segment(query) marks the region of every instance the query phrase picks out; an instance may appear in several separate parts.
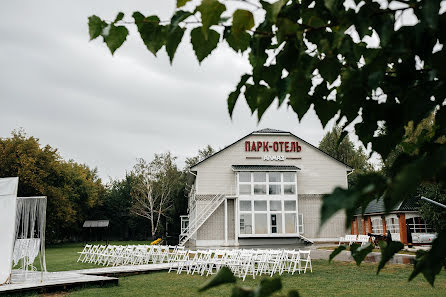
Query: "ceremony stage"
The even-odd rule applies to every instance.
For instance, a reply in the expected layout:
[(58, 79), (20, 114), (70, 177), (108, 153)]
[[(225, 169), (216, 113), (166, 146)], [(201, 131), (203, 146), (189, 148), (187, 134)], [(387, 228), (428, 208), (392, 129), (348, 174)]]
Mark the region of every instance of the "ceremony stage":
[(27, 292), (37, 292), (41, 293), (55, 291), (61, 291), (71, 288), (80, 287), (88, 285), (97, 285), (101, 286), (108, 285), (118, 285), (119, 281), (118, 276), (124, 276), (148, 273), (170, 269), (168, 263), (161, 264), (133, 265), (126, 266), (106, 267), (70, 271), (50, 272), (43, 273), (43, 281), (41, 281), (41, 272), (28, 272), (25, 280), (22, 273), (18, 273), (18, 270), (13, 270), (11, 282), (12, 283), (0, 286), (0, 295)]

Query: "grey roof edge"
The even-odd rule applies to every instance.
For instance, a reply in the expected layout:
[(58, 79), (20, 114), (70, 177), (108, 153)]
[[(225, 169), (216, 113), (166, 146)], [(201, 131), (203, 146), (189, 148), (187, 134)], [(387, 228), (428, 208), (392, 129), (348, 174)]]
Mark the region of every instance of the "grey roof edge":
[(219, 151), (206, 158), (190, 167), (190, 170), (193, 171), (193, 168), (209, 159), (237, 143), (252, 135), (261, 134), (280, 134), (282, 135), (287, 134), (291, 135), (310, 146), (323, 153), (331, 158), (336, 161), (351, 169), (346, 171), (352, 171), (353, 167), (333, 157), (327, 153), (315, 146), (301, 138), (290, 132), (283, 131), (274, 133), (274, 132), (267, 133), (259, 132), (257, 132), (268, 129), (270, 128), (265, 128), (265, 129), (254, 131), (237, 140)]
[(384, 202), (381, 198), (376, 200), (372, 200), (367, 206), (363, 215), (361, 208), (359, 208), (355, 211), (354, 216), (368, 215), (389, 214), (396, 213), (417, 212), (419, 207), (418, 204), (419, 199), (415, 196), (413, 197), (407, 198), (394, 207), (391, 211), (386, 212)]

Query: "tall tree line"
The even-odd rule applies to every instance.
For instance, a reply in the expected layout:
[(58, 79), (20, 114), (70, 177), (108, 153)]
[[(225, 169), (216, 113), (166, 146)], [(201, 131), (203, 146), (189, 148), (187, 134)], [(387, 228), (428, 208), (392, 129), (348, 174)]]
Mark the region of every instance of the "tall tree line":
[(84, 220), (110, 219), (109, 235), (111, 239), (124, 240), (150, 240), (156, 237), (168, 238), (174, 242), (180, 231), (180, 215), (187, 214), (187, 197), (188, 193), (187, 180), (189, 166), (212, 154), (214, 150), (209, 146), (199, 151), (196, 157), (187, 158), (185, 169), (179, 169), (176, 163), (176, 157), (169, 152), (155, 155), (152, 160), (138, 159), (131, 171), (126, 173), (122, 179), (115, 179), (105, 183), (99, 178), (97, 170), (71, 160), (65, 161), (56, 149), (48, 145), (42, 146), (34, 136), (27, 136), (23, 130), (14, 130), (9, 138), (0, 138), (0, 177), (19, 176), (18, 196), (47, 196), (47, 227), (46, 236), (49, 243), (88, 239), (86, 232), (82, 227)]

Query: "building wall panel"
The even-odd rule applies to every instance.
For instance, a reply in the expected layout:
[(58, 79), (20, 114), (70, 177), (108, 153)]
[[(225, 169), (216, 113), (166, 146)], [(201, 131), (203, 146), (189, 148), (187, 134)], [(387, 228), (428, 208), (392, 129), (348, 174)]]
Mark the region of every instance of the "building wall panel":
[[(290, 135), (252, 135), (229, 147), (191, 169), (197, 171), (196, 186), (197, 194), (208, 193), (228, 193), (235, 194), (236, 190), (236, 186), (235, 175), (232, 169), (231, 165), (295, 165), (301, 169), (298, 173), (298, 194), (322, 194), (329, 193), (337, 186), (347, 188), (346, 166), (318, 150), (295, 137)], [(267, 141), (271, 143), (275, 141), (298, 141), (301, 148), (301, 152), (274, 152), (270, 150), (269, 152), (245, 152), (245, 141)], [(296, 160), (274, 161), (263, 161), (264, 155), (283, 155), (286, 157), (296, 157), (302, 159)], [(263, 159), (260, 160), (246, 159), (246, 157), (259, 157)]]
[(322, 204), (322, 195), (299, 195), (298, 199), (299, 201), (299, 207), (298, 211), (303, 214), (304, 227), (304, 231), (303, 236), (310, 238), (337, 238), (344, 235), (350, 233), (344, 228), (346, 216), (344, 212), (338, 212), (324, 224), (321, 230), (320, 227), (320, 211)]

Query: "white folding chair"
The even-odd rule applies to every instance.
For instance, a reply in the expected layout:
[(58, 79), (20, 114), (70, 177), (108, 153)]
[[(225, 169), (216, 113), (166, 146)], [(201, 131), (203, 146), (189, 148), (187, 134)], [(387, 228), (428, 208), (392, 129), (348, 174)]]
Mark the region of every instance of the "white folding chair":
[(303, 262), (305, 262), (305, 267), (303, 270), (304, 273), (306, 273), (306, 270), (308, 266), (309, 266), (311, 273), (312, 271), (312, 267), (310, 254), (310, 250), (305, 250), (307, 251), (301, 250), (299, 250), (300, 261), (299, 262), (299, 274), (301, 269), (302, 271), (301, 264)]
[(81, 252), (77, 252), (80, 254), (78, 259), (77, 262), (81, 261), (83, 263), (86, 256), (86, 255), (90, 253), (92, 246), (91, 244), (86, 244)]

